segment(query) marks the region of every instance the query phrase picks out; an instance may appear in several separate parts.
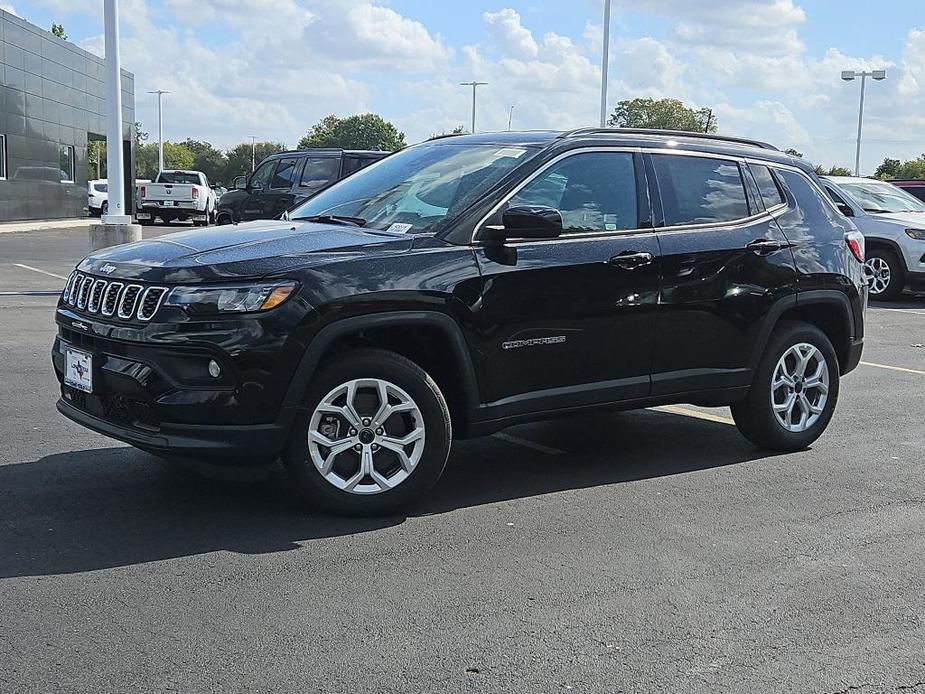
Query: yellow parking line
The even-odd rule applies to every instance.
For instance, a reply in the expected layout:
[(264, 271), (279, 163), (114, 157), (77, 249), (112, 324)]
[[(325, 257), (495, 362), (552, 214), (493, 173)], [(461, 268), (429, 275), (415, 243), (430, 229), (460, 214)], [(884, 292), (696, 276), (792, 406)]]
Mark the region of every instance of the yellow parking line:
[(735, 425), (735, 422), (730, 418), (712, 414), (684, 407), (673, 405), (666, 405), (650, 408), (651, 410), (667, 413), (685, 416), (728, 425)]
[(925, 371), (906, 368), (863, 361), (859, 364), (866, 366), (907, 373), (910, 373), (925, 376)]

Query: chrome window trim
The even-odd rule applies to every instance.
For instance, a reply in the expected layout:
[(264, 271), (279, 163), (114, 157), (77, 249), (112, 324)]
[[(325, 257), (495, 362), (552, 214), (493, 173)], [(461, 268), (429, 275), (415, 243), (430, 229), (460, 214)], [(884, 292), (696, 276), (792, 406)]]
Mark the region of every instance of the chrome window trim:
[[(135, 314), (137, 319), (144, 322), (150, 321), (156, 314), (168, 292), (167, 287), (157, 286), (150, 286), (139, 294), (139, 299), (137, 303), (137, 310)], [(145, 300), (150, 292), (158, 289), (161, 293), (153, 310), (147, 318), (143, 317), (142, 312)]]
[[(104, 292), (100, 307), (100, 314), (106, 317), (110, 317), (117, 313), (120, 304), (121, 292), (125, 285), (121, 282), (115, 281), (117, 282), (111, 282)], [(107, 313), (106, 306), (109, 295), (115, 288), (116, 296), (112, 311)]]
[[(470, 245), (483, 245), (476, 238), (487, 220), (524, 187), (550, 167), (568, 157), (583, 153), (604, 152), (621, 152), (651, 154), (664, 154), (708, 158), (734, 162), (741, 166), (751, 162), (769, 166), (777, 166), (776, 162), (733, 155), (674, 148), (653, 148), (618, 146), (595, 146), (569, 150), (551, 159), (511, 190), (482, 217), (476, 225), (470, 239)], [(551, 239), (509, 239), (506, 245), (565, 242), (642, 233), (674, 233), (682, 231), (695, 231), (708, 229), (739, 228), (749, 226), (767, 217), (773, 217), (787, 207), (786, 202), (746, 217), (727, 221), (608, 231), (567, 233)], [(786, 168), (791, 169), (805, 175), (799, 168), (780, 165)]]

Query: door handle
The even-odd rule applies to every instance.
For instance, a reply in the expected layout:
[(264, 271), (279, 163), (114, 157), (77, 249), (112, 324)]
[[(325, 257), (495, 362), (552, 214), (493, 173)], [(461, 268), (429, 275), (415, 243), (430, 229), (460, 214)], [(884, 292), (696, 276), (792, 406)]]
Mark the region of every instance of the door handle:
[(780, 250), (786, 247), (785, 244), (769, 239), (757, 239), (746, 245), (746, 249), (751, 251), (760, 256), (768, 255), (772, 253)]
[(650, 264), (655, 257), (649, 252), (636, 252), (628, 251), (614, 256), (609, 259), (608, 263), (622, 269), (631, 270)]

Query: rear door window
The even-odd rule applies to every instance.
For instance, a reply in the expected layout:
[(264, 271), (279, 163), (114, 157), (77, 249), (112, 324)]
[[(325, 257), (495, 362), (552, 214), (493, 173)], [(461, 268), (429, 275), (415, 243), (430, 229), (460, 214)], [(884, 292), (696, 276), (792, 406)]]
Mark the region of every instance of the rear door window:
[(737, 161), (693, 156), (652, 154), (666, 226), (675, 226), (729, 222), (749, 217), (749, 207), (744, 182)]
[(301, 186), (306, 187), (317, 187), (332, 181), (336, 178), (338, 167), (340, 162), (339, 157), (306, 157), (301, 178)]

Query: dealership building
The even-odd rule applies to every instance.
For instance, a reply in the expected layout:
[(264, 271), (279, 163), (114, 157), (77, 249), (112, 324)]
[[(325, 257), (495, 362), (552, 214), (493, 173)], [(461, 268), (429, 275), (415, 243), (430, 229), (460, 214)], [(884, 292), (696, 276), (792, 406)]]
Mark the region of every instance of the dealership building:
[[(0, 10), (0, 43), (2, 50), (0, 69), (0, 221), (81, 217), (87, 215), (87, 180), (95, 177), (95, 167), (88, 163), (88, 142), (106, 139), (106, 98), (104, 60), (10, 13)], [(127, 209), (133, 209), (134, 167), (132, 128), (134, 121), (134, 77), (123, 69), (121, 83), (122, 91), (123, 149), (124, 153)]]

